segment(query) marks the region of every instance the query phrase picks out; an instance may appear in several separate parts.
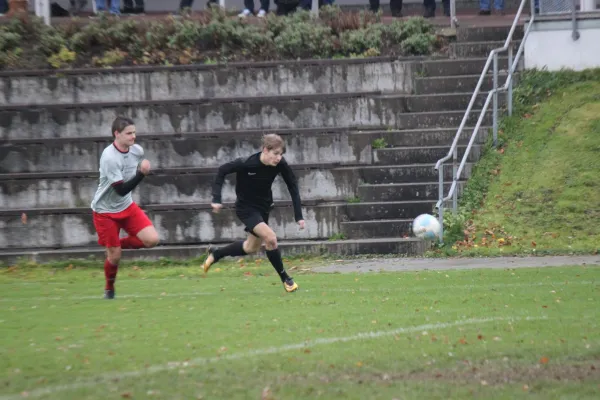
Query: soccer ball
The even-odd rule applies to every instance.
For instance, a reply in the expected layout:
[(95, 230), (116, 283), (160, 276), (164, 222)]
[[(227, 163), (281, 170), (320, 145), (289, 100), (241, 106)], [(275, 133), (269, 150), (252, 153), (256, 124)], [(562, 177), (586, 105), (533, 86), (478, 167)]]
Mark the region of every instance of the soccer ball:
[(437, 219), (433, 216), (429, 214), (422, 214), (414, 219), (412, 226), (413, 231), (414, 235), (422, 239), (431, 240), (440, 239), (441, 231), (441, 226)]

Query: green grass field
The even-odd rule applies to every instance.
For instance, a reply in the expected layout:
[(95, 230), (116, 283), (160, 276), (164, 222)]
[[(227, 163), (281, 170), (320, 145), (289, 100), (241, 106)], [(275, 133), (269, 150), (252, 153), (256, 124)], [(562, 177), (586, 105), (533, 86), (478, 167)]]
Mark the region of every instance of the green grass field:
[(253, 261), (249, 264), (222, 263), (204, 278), (195, 267), (150, 268), (122, 267), (117, 283), (117, 300), (101, 300), (104, 277), (101, 268), (16, 267), (0, 271), (2, 344), (0, 352), (0, 399), (83, 399), (429, 399), (598, 398), (600, 391), (600, 334), (598, 312), (600, 268), (585, 267), (352, 274), (315, 274), (302, 267), (292, 271), (301, 288), (297, 293), (286, 294), (269, 265)]

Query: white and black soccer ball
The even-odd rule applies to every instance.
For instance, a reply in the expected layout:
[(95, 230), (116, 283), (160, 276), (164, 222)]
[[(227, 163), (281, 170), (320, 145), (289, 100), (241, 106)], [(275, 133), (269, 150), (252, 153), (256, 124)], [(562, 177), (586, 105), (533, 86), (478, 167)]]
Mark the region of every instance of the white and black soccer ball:
[(441, 226), (438, 220), (433, 216), (429, 214), (422, 214), (414, 219), (412, 226), (413, 232), (416, 237), (427, 240), (440, 240), (442, 231)]

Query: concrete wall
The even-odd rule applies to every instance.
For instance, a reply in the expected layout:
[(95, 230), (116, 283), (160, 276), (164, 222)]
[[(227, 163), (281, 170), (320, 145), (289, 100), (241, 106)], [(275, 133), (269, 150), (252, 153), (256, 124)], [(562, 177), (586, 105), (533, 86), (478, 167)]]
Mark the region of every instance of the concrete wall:
[(166, 100), (199, 99), (218, 97), (246, 97), (295, 94), (340, 93), (363, 91), (376, 91), (406, 93), (412, 92), (412, 73), (414, 66), (411, 61), (398, 61), (388, 57), (369, 59), (297, 61), (273, 63), (237, 63), (224, 66), (210, 65), (140, 68), (127, 68), (62, 71), (53, 75), (31, 76), (13, 76), (0, 72), (0, 104), (39, 104), (107, 102), (127, 102), (149, 100)]
[(557, 71), (563, 68), (577, 70), (600, 67), (600, 12), (596, 16), (577, 21), (578, 30), (580, 37), (575, 41), (572, 36), (573, 28), (572, 23), (567, 15), (560, 20), (541, 18), (539, 22), (535, 21), (525, 45), (525, 68), (546, 68), (551, 71)]
[[(135, 103), (131, 105), (106, 105), (101, 107), (92, 105), (69, 107), (56, 106), (43, 108), (0, 106), (0, 139), (76, 138), (100, 136), (110, 136), (109, 128), (117, 115), (125, 115), (134, 119), (139, 134), (180, 133), (222, 131), (298, 129), (310, 128), (319, 129), (328, 128), (411, 129), (456, 126), (464, 115), (464, 110), (458, 107), (451, 111), (434, 111), (436, 107), (426, 102), (418, 109), (406, 109), (406, 98), (386, 97), (368, 93), (310, 96), (297, 99), (282, 99), (274, 98), (237, 103), (233, 102), (215, 103), (211, 102), (153, 103)], [(472, 121), (476, 120), (477, 115), (472, 113)], [(433, 98), (443, 97), (433, 94)]]
[[(196, 135), (177, 137), (172, 135), (150, 136), (139, 136), (137, 141), (144, 149), (146, 158), (150, 160), (153, 169), (196, 167), (209, 168), (219, 166), (226, 161), (241, 157), (246, 157), (260, 150), (261, 132), (236, 135), (230, 134)], [(0, 173), (83, 171), (97, 171), (101, 154), (105, 147), (111, 144), (110, 138), (107, 134), (104, 139), (96, 138), (81, 138), (77, 140), (48, 139), (37, 143), (8, 143), (0, 146)], [(372, 140), (385, 134), (391, 144), (392, 133), (352, 134), (348, 131), (336, 130), (332, 132), (300, 132), (283, 134), (288, 150), (285, 156), (290, 164), (343, 163), (370, 163), (372, 159), (371, 144)]]
[[(97, 245), (97, 237), (93, 224), (91, 212), (78, 212), (68, 214), (46, 214), (35, 213), (29, 214), (27, 224), (22, 223), (20, 214), (3, 215), (0, 221), (0, 248), (8, 249), (37, 247), (48, 248)], [(206, 209), (146, 211), (156, 227), (163, 244), (178, 244), (209, 243), (213, 241), (226, 242), (244, 238), (248, 235), (232, 209), (226, 209), (217, 215)], [(339, 221), (343, 206), (329, 205), (303, 207), (303, 212), (306, 222), (305, 230), (299, 230), (291, 207), (277, 207), (272, 211), (269, 223), (281, 240), (292, 239), (325, 239), (339, 231)], [(127, 235), (122, 231), (122, 236)]]
[[(54, 179), (21, 179), (0, 181), (0, 208), (9, 209), (43, 208), (50, 207), (89, 207), (97, 186), (97, 177), (76, 177), (68, 178), (63, 177)], [(201, 203), (210, 204), (212, 197), (212, 186), (215, 174), (149, 175), (133, 193), (134, 200), (140, 204), (178, 204)], [(345, 200), (355, 196), (358, 176), (353, 169), (319, 169), (295, 170), (302, 200)], [(227, 202), (235, 202), (235, 175), (228, 175), (222, 190), (222, 201)], [(277, 176), (273, 186), (273, 200), (290, 200), (289, 192), (282, 178)]]

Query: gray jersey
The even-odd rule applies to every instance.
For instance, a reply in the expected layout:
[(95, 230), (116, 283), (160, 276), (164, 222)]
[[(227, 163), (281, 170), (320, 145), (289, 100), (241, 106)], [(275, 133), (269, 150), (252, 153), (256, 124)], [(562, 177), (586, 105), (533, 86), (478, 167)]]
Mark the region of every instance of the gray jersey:
[(138, 164), (142, 161), (144, 154), (142, 147), (137, 144), (132, 145), (127, 153), (122, 153), (116, 147), (112, 144), (105, 148), (100, 158), (99, 179), (99, 184), (91, 205), (92, 210), (98, 213), (115, 213), (123, 211), (133, 203), (131, 192), (121, 197), (114, 189), (112, 185), (119, 182), (124, 182), (130, 180), (136, 175)]

